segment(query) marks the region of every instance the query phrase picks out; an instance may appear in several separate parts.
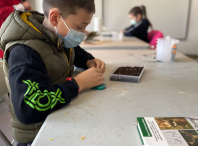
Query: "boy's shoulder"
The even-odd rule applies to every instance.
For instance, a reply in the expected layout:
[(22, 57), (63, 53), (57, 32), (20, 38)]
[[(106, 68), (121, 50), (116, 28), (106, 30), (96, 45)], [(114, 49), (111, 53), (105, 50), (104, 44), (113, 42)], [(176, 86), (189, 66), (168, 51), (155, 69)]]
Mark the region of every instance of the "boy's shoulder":
[(20, 55), (19, 54), (19, 53), (23, 53), (21, 55), (27, 54), (33, 49), (25, 45), (21, 44), (18, 44), (16, 45), (11, 49), (10, 54)]
[(19, 45), (14, 46), (10, 52), (8, 59), (8, 63), (11, 68), (10, 69), (11, 71), (14, 67), (15, 68), (19, 66), (32, 65), (34, 60), (37, 60), (38, 62), (42, 62), (40, 55), (34, 50), (31, 48), (25, 45), (17, 44)]
[(11, 50), (10, 53), (9, 58), (14, 58), (12, 57), (16, 58), (17, 57), (22, 58), (26, 58), (27, 61), (28, 59), (32, 54), (32, 53), (36, 53), (36, 51), (35, 51), (31, 48), (27, 46), (22, 44), (17, 44), (19, 45), (15, 45)]

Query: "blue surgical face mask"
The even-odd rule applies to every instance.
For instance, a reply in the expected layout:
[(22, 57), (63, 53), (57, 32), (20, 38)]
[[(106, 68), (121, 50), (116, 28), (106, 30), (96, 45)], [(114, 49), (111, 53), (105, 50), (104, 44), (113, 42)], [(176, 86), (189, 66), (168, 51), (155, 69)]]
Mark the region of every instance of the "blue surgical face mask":
[(130, 21), (132, 25), (135, 25), (137, 23), (136, 20), (132, 19)]
[(70, 28), (69, 30), (69, 28), (65, 22), (61, 16), (61, 18), (62, 20), (69, 31), (66, 37), (63, 38), (58, 32), (56, 26), (55, 29), (57, 34), (64, 39), (64, 47), (67, 48), (72, 48), (76, 47), (81, 44), (85, 37), (86, 37), (86, 33), (84, 33), (74, 30)]

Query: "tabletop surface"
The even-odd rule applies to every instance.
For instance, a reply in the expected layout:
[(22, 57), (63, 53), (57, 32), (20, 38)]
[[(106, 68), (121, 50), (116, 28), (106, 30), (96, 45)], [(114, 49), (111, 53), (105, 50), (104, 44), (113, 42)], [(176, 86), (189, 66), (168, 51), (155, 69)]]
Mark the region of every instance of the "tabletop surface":
[[(105, 61), (107, 65), (106, 71), (104, 75), (108, 88), (102, 91), (88, 90), (82, 92), (67, 106), (55, 112), (48, 116), (36, 138), (32, 146), (60, 146), (64, 145), (69, 146), (136, 146), (141, 146), (141, 141), (137, 129), (137, 117), (176, 117), (197, 116), (198, 110), (198, 63), (180, 53), (177, 53), (175, 62), (169, 63), (156, 62), (155, 57), (155, 51), (147, 50), (106, 50), (105, 52), (101, 50), (89, 50), (96, 58), (99, 58)], [(111, 81), (109, 79), (109, 72), (115, 67), (119, 65), (146, 65), (146, 69), (140, 82), (141, 83), (134, 83)], [(85, 140), (79, 140), (83, 135)]]
[[(122, 41), (113, 41), (111, 37), (102, 37), (102, 41), (96, 44), (86, 44), (83, 42), (80, 46), (85, 49), (89, 49), (93, 48), (91, 49), (97, 48), (104, 49), (111, 48), (113, 49), (123, 47), (121, 48), (136, 49), (149, 49), (149, 44), (135, 37), (124, 37)], [(100, 39), (98, 36), (96, 39), (100, 40)]]

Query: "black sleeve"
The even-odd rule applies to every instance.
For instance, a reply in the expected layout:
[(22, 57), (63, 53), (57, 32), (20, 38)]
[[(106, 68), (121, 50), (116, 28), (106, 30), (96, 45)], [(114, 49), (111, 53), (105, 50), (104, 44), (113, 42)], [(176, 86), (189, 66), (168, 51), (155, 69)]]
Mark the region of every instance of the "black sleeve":
[(129, 30), (135, 26), (133, 25), (130, 26), (124, 29), (125, 31)]
[(75, 52), (75, 56), (74, 65), (77, 67), (87, 69), (87, 64), (86, 66), (87, 61), (95, 59), (92, 55), (83, 49), (79, 46), (78, 46), (74, 48)]
[(74, 81), (67, 81), (62, 84), (57, 84), (53, 86), (50, 86), (49, 78), (46, 71), (45, 66), (40, 56), (37, 52), (30, 48), (24, 45), (17, 45), (11, 50), (8, 61), (9, 67), (9, 81), (11, 89), (11, 98), (14, 108), (17, 117), (20, 122), (27, 125), (39, 122), (44, 121), (48, 115), (52, 112), (61, 108), (69, 103), (70, 103), (71, 99), (77, 96), (78, 92), (78, 88)]
[(124, 29), (125, 30), (124, 35), (124, 36), (128, 36), (128, 37), (132, 36), (131, 31), (135, 30), (134, 29), (134, 25), (131, 25), (131, 26)]
[(147, 20), (145, 18), (140, 25), (136, 27), (134, 26), (126, 30), (127, 31), (123, 34), (126, 36), (134, 36), (139, 38), (144, 35), (148, 33), (147, 32), (149, 25)]

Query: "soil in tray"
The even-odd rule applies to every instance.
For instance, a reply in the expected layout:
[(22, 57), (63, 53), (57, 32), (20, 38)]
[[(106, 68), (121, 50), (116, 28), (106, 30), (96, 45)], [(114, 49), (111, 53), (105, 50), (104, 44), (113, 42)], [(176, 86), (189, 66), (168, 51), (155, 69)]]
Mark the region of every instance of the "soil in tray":
[(124, 75), (135, 76), (139, 76), (141, 73), (143, 69), (143, 67), (135, 67), (137, 66), (133, 67), (127, 66), (125, 67), (120, 67), (113, 73), (115, 74)]

